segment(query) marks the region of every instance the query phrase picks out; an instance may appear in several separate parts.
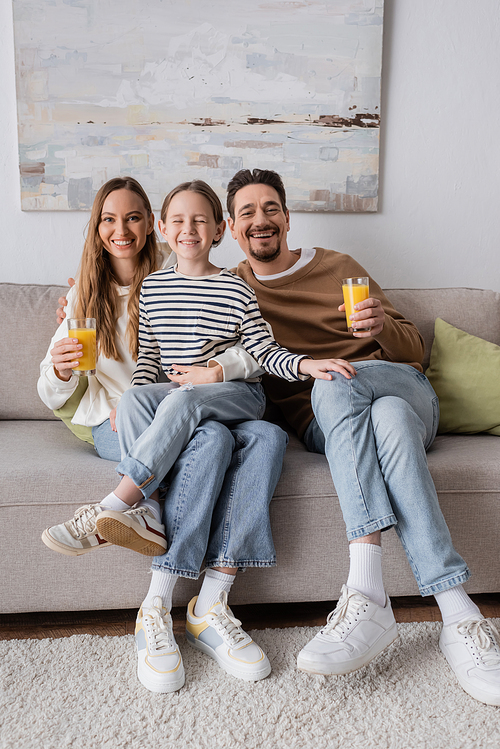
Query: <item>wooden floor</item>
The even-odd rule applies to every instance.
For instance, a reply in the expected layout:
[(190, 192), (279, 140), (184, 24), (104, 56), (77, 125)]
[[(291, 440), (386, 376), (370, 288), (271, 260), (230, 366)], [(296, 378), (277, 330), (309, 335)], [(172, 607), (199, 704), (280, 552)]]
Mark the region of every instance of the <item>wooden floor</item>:
[[(87, 634), (117, 636), (133, 633), (137, 609), (107, 611), (10, 614), (0, 615), (0, 640), (11, 639), (37, 639), (67, 637), (76, 634)], [(251, 605), (233, 607), (233, 613), (242, 620), (245, 630), (301, 626), (318, 626), (324, 624), (328, 613), (335, 607), (335, 602)], [(396, 621), (401, 622), (441, 621), (441, 616), (433, 598), (404, 597), (391, 599)], [(485, 617), (500, 617), (500, 594), (472, 595)], [(173, 608), (174, 633), (179, 634), (184, 632), (185, 608)]]

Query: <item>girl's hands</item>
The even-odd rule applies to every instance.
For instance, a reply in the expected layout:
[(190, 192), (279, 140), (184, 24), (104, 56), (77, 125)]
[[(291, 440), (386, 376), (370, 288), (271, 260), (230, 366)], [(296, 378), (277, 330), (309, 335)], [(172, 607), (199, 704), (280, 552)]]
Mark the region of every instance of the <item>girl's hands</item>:
[(116, 406), (110, 413), (109, 417), (112, 430), (112, 431), (117, 432), (116, 421)]
[(83, 354), (83, 345), (78, 343), (78, 339), (68, 338), (63, 338), (55, 343), (54, 347), (51, 351), (51, 360), (57, 377), (64, 381), (69, 381), (72, 375), (72, 369), (78, 365), (80, 359)]
[(348, 361), (341, 359), (328, 359), (324, 360), (302, 359), (299, 364), (298, 370), (303, 374), (308, 374), (317, 379), (332, 380), (331, 371), (338, 372), (348, 379), (356, 376), (356, 370)]
[(214, 366), (207, 367), (201, 366), (185, 366), (172, 364), (172, 368), (181, 374), (174, 375), (168, 375), (170, 380), (181, 385), (191, 382), (193, 385), (202, 384), (209, 384), (217, 382), (223, 382), (223, 370), (222, 366), (218, 364)]

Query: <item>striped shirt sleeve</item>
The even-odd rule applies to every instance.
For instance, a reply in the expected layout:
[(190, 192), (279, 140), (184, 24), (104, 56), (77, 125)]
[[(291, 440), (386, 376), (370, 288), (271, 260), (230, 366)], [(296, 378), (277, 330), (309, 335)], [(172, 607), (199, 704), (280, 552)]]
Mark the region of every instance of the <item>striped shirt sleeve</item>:
[(266, 323), (261, 315), (255, 295), (252, 290), (252, 296), (249, 302), (240, 327), (240, 341), (245, 350), (253, 356), (262, 368), (268, 372), (288, 381), (307, 380), (310, 376), (301, 374), (298, 369), (300, 361), (304, 358), (310, 358), (306, 355), (299, 355), (291, 353), (288, 349), (281, 347), (270, 334)]

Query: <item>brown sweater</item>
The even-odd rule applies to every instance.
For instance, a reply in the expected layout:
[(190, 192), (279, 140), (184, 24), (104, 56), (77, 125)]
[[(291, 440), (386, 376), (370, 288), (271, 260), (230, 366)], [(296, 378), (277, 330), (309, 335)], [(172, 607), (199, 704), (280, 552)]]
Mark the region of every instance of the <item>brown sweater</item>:
[[(386, 315), (384, 327), (379, 336), (361, 339), (355, 338), (347, 329), (345, 313), (338, 311), (338, 306), (343, 303), (342, 278), (369, 275), (351, 256), (317, 247), (315, 257), (305, 266), (293, 274), (275, 280), (261, 281), (256, 279), (247, 260), (240, 263), (236, 271), (255, 291), (263, 317), (270, 323), (276, 340), (294, 353), (307, 354), (316, 359), (341, 358), (352, 362), (375, 359), (408, 364), (422, 371), (421, 361), (424, 354), (423, 340), (415, 326), (395, 310), (376, 282), (370, 278), (370, 296), (381, 300)], [(264, 385), (269, 399), (278, 405), (289, 423), (301, 438), (313, 417), (310, 396), (314, 380), (290, 383), (271, 375), (264, 375)]]

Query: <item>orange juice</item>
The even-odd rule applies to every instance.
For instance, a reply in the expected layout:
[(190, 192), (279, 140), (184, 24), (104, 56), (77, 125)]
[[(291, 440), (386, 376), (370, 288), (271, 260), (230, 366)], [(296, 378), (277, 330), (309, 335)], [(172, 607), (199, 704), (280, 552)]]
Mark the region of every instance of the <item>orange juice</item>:
[(83, 355), (79, 361), (79, 365), (73, 369), (74, 373), (83, 371), (88, 372), (96, 369), (96, 330), (89, 328), (76, 328), (69, 330), (69, 337), (76, 338), (78, 339), (79, 343), (83, 345)]
[[(352, 322), (350, 319), (350, 315), (355, 314), (354, 305), (368, 298), (369, 296), (369, 287), (367, 278), (360, 278), (358, 279), (344, 279), (342, 287), (347, 324), (348, 329), (352, 331)], [(357, 331), (368, 330), (371, 328), (356, 328)]]

